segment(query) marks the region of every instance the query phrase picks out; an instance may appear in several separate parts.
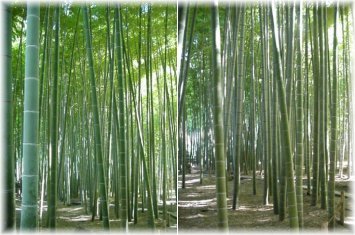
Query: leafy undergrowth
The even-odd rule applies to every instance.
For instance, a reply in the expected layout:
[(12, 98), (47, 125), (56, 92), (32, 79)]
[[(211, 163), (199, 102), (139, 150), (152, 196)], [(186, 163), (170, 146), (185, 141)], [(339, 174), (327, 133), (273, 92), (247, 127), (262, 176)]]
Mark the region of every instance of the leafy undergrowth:
[[(68, 206), (58, 201), (57, 208), (57, 231), (62, 232), (96, 232), (103, 231), (103, 223), (96, 216), (94, 221), (91, 221), (91, 213), (86, 214), (82, 205), (74, 205)], [(149, 215), (147, 211), (143, 212), (139, 208), (138, 215), (138, 223), (134, 224), (132, 218), (132, 222), (129, 222), (129, 231), (141, 232), (148, 231), (149, 226), (148, 225), (148, 215)], [(165, 226), (165, 222), (162, 218), (162, 214), (159, 214), (159, 218), (155, 222), (156, 228), (155, 232), (176, 232), (177, 224), (176, 218), (169, 216), (170, 227)], [(114, 212), (114, 205), (110, 203), (110, 231), (120, 231), (121, 221), (115, 217)], [(19, 228), (20, 220), (20, 205), (21, 201), (17, 200), (17, 228)], [(49, 231), (49, 229), (44, 225), (46, 216), (46, 211), (44, 211), (43, 216), (43, 222), (39, 226), (41, 231)], [(174, 209), (175, 205), (169, 205), (169, 210), (175, 210), (174, 214), (176, 215), (176, 209)]]
[[(286, 211), (286, 219), (280, 223), (278, 215), (275, 215), (273, 210), (272, 197), (269, 197), (269, 205), (263, 205), (263, 181), (260, 176), (257, 176), (256, 186), (257, 190), (257, 194), (253, 196), (252, 189), (252, 181), (251, 177), (242, 177), (240, 189), (239, 207), (236, 211), (232, 209), (232, 199), (233, 181), (228, 181), (228, 209), (229, 227), (230, 231), (257, 232), (280, 232), (289, 230), (289, 221)], [(179, 178), (179, 200), (178, 209), (179, 231), (197, 230), (202, 231), (210, 231), (217, 228), (217, 213), (215, 185), (215, 179), (213, 176), (205, 177), (202, 184), (200, 184), (198, 169), (192, 169), (192, 174), (186, 175), (186, 180), (185, 189), (181, 189), (181, 178)], [(304, 230), (311, 232), (327, 230), (327, 211), (320, 209), (320, 206), (314, 207), (310, 205), (311, 196), (307, 195), (304, 189)], [(336, 224), (336, 232), (351, 232), (350, 225), (341, 226), (343, 225)], [(337, 204), (339, 198), (335, 198)], [(344, 182), (341, 186), (344, 187)]]

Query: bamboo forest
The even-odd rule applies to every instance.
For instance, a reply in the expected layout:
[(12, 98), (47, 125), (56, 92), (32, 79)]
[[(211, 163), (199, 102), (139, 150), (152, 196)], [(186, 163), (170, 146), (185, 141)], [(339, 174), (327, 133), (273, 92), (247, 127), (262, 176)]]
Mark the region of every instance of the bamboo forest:
[(0, 2), (1, 55), (0, 108), (1, 199), (2, 232), (63, 232), (170, 233), (211, 232), (227, 233), (260, 232), (332, 232), (353, 234), (355, 221), (353, 212), (355, 168), (354, 156), (355, 126), (355, 43), (355, 3), (346, 0), (310, 1), (167, 0), (130, 2), (126, 1), (27, 1)]
[(354, 32), (352, 3), (329, 1), (325, 2), (273, 1), (269, 3), (219, 3), (215, 1), (209, 5), (187, 3), (178, 5), (178, 142), (178, 231), (202, 230), (243, 232), (312, 231), (331, 231), (353, 233), (354, 218), (352, 214), (353, 196), (351, 187), (354, 177), (353, 146), (353, 116), (352, 81), (354, 61), (352, 45)]
[(177, 230), (177, 127), (176, 123), (177, 105), (176, 53), (177, 49), (176, 33), (177, 12), (176, 4), (152, 3), (131, 4), (125, 3), (73, 3), (65, 1), (56, 3), (2, 4), (2, 23), (4, 31), (4, 73), (1, 92), (2, 134), (2, 140), (1, 151), (3, 155), (4, 219), (4, 229), (23, 231), (89, 231), (112, 230), (124, 232), (146, 230), (169, 232)]

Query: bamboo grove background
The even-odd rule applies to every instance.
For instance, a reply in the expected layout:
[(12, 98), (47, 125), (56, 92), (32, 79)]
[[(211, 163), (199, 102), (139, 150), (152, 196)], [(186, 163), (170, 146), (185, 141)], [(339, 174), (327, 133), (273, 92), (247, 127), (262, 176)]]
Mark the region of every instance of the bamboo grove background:
[[(218, 5), (215, 1), (211, 6), (191, 3), (179, 5), (179, 35), (178, 68), (180, 69), (178, 89), (179, 99), (179, 162), (178, 167), (182, 175), (182, 190), (185, 186), (185, 175), (192, 166), (198, 166), (200, 171), (200, 183), (204, 182), (204, 176), (216, 173), (216, 189), (219, 227), (224, 230), (228, 230), (228, 214), (226, 198), (231, 191), (232, 208), (237, 209), (244, 202), (239, 200), (240, 182), (240, 175), (252, 175), (253, 183), (252, 194), (262, 191), (264, 204), (273, 203), (274, 213), (279, 215), (280, 221), (289, 218), (290, 227), (296, 230), (303, 228), (303, 185), (307, 187), (307, 195), (311, 196), (312, 206), (320, 205), (322, 209), (328, 210), (329, 227), (334, 228), (334, 186), (335, 174), (338, 178), (354, 176), (354, 165), (352, 159), (352, 120), (351, 111), (353, 102), (351, 86), (352, 66), (351, 57), (353, 29), (351, 3), (333, 3), (294, 3), (242, 4), (227, 3)], [(264, 185), (262, 189), (255, 187), (256, 174), (263, 174)], [(227, 180), (233, 178), (233, 188), (227, 189)]]
[[(55, 229), (58, 203), (68, 205), (79, 202), (93, 219), (100, 218), (104, 229), (110, 229), (113, 218), (119, 219), (121, 230), (127, 231), (130, 225), (140, 222), (139, 211), (146, 213), (146, 227), (153, 229), (160, 223), (168, 228), (170, 215), (176, 213), (178, 172), (182, 175), (182, 188), (184, 188), (186, 171), (191, 166), (199, 166), (201, 185), (206, 174), (216, 176), (216, 186), (218, 225), (223, 231), (228, 231), (228, 216), (227, 199), (231, 194), (232, 210), (243, 204), (239, 197), (241, 175), (252, 175), (253, 185), (252, 194), (262, 191), (264, 205), (271, 203), (280, 221), (288, 219), (292, 230), (303, 229), (303, 196), (311, 196), (311, 206), (318, 206), (328, 212), (329, 227), (334, 228), (334, 186), (336, 178), (349, 178), (354, 175), (353, 151), (351, 143), (354, 139), (352, 110), (354, 105), (352, 94), (354, 83), (351, 51), (354, 31), (352, 5), (348, 3), (258, 4), (218, 4), (214, 2), (211, 6), (192, 4), (169, 5), (153, 4), (130, 5), (126, 4), (78, 5), (67, 3), (58, 4), (4, 5), (4, 65), (1, 95), (1, 115), (6, 122), (1, 122), (4, 136), (0, 148), (3, 158), (5, 194), (5, 226), (9, 229), (17, 227), (23, 230), (46, 228)], [(16, 218), (15, 196), (19, 185), (22, 189), (21, 216)], [(263, 189), (256, 188), (257, 173), (263, 176)], [(233, 188), (228, 188), (227, 179), (233, 177)]]
[[(176, 7), (172, 5), (154, 4), (131, 5), (127, 4), (75, 5), (69, 3), (53, 4), (44, 3), (39, 5), (5, 5), (6, 27), (6, 77), (7, 99), (11, 101), (7, 107), (6, 117), (8, 130), (7, 146), (2, 153), (7, 155), (5, 182), (8, 191), (6, 198), (6, 228), (18, 227), (22, 230), (44, 227), (55, 228), (57, 203), (69, 204), (80, 201), (85, 209), (85, 213), (91, 213), (93, 221), (98, 216), (103, 222), (103, 228), (110, 229), (109, 219), (120, 218), (121, 229), (128, 230), (128, 222), (138, 223), (138, 211), (147, 212), (147, 227), (153, 229), (158, 220), (169, 227), (169, 213), (176, 213), (177, 192), (176, 187), (176, 100), (176, 31)], [(15, 218), (14, 175), (17, 183), (23, 182), (21, 218)]]

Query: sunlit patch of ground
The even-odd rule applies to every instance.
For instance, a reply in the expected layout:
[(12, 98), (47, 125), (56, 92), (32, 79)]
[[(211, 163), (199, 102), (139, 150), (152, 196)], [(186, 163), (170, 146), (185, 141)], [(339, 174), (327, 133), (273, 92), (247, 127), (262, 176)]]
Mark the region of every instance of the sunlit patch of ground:
[[(229, 181), (227, 186), (228, 190), (228, 199), (227, 197), (228, 209), (229, 227), (231, 231), (244, 232), (252, 231), (255, 232), (268, 232), (272, 233), (276, 231), (280, 232), (289, 230), (289, 223), (287, 211), (285, 221), (279, 222), (279, 216), (274, 214), (272, 200), (272, 196), (269, 196), (269, 205), (263, 205), (263, 179), (259, 174), (257, 177), (257, 195), (252, 195), (252, 180), (247, 177), (241, 180), (239, 206), (237, 210), (232, 210), (232, 199), (233, 181)], [(199, 173), (198, 169), (192, 168), (192, 174), (186, 175), (186, 189), (181, 189), (181, 174), (179, 177), (179, 192), (178, 209), (179, 231), (189, 231), (193, 230), (204, 231), (214, 231), (217, 227), (217, 213), (215, 183), (215, 177), (206, 175), (204, 177), (203, 184), (200, 184)], [(323, 231), (326, 229), (327, 211), (323, 210), (318, 207), (311, 207), (310, 204), (311, 197), (306, 195), (306, 189), (304, 192), (304, 225), (305, 229), (313, 232), (318, 231)], [(351, 233), (350, 225), (343, 226), (336, 224), (336, 231), (341, 232), (347, 232)], [(348, 185), (342, 181), (337, 187), (337, 190), (347, 189)], [(347, 217), (346, 224), (351, 224), (351, 217)], [(340, 198), (336, 198), (337, 203)]]
[[(57, 231), (70, 232), (96, 232), (103, 231), (103, 223), (97, 216), (94, 221), (90, 221), (92, 217), (90, 211), (87, 215), (82, 205), (76, 205), (66, 206), (61, 202), (57, 202)], [(162, 218), (162, 213), (159, 213), (159, 217), (156, 221), (156, 232), (171, 232), (176, 233), (177, 225), (176, 227), (177, 222), (176, 218), (176, 208), (175, 199), (173, 200), (170, 199), (167, 205), (168, 209), (175, 217), (169, 216), (170, 227), (166, 227), (165, 222)], [(140, 207), (138, 210), (138, 223), (134, 224), (132, 218), (132, 222), (129, 222), (129, 231), (140, 232), (147, 231), (148, 225), (148, 217), (149, 215), (146, 209), (143, 213)], [(110, 218), (110, 230), (115, 231), (119, 231), (121, 223), (120, 219), (115, 217), (114, 210), (114, 204), (110, 204), (109, 208)], [(49, 231), (46, 225), (47, 207), (45, 204), (42, 221), (39, 221), (40, 231)], [(17, 214), (17, 228), (19, 228), (20, 220), (21, 206), (21, 202), (18, 198), (16, 201), (17, 206), (16, 210)], [(159, 211), (162, 212), (162, 206), (159, 206)]]

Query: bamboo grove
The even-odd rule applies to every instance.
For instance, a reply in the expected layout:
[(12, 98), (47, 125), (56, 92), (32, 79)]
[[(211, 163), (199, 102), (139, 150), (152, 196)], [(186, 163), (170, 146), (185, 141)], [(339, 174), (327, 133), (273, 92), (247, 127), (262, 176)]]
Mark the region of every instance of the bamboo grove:
[[(311, 206), (327, 209), (329, 228), (334, 228), (335, 218), (334, 186), (336, 178), (350, 178), (354, 173), (351, 143), (351, 81), (352, 71), (350, 66), (353, 30), (351, 4), (332, 2), (326, 5), (322, 3), (297, 3), (259, 4), (231, 3), (209, 6), (191, 3), (179, 5), (178, 24), (178, 54), (179, 142), (178, 168), (182, 176), (182, 191), (185, 186), (185, 174), (192, 165), (199, 167), (201, 185), (204, 181), (205, 174), (216, 175), (216, 191), (218, 218), (218, 227), (224, 231), (228, 230), (228, 207), (237, 210), (244, 203), (239, 197), (239, 192), (243, 186), (240, 182), (240, 175), (251, 175), (253, 183), (251, 195), (262, 193), (264, 205), (272, 204), (274, 213), (278, 215), (280, 221), (288, 219), (291, 229), (298, 231), (303, 229), (303, 217), (304, 197), (311, 197)], [(256, 187), (256, 177), (262, 175), (263, 188)], [(226, 187), (229, 176), (233, 176), (233, 188)]]
[[(6, 5), (6, 75), (6, 98), (9, 102), (6, 110), (7, 146), (2, 153), (6, 160), (6, 206), (6, 229), (17, 228), (24, 230), (56, 229), (56, 222), (58, 205), (78, 203), (84, 206), (85, 213), (91, 215), (93, 220), (100, 219), (104, 229), (119, 228), (124, 231), (140, 223), (146, 228), (154, 229), (157, 223), (163, 224), (163, 228), (170, 226), (168, 217), (176, 211), (177, 160), (176, 135), (177, 100), (176, 89), (176, 30), (177, 14), (175, 5), (151, 4), (131, 5), (127, 4), (77, 5), (69, 3), (30, 5)], [(15, 182), (22, 185), (21, 217), (15, 218)]]

